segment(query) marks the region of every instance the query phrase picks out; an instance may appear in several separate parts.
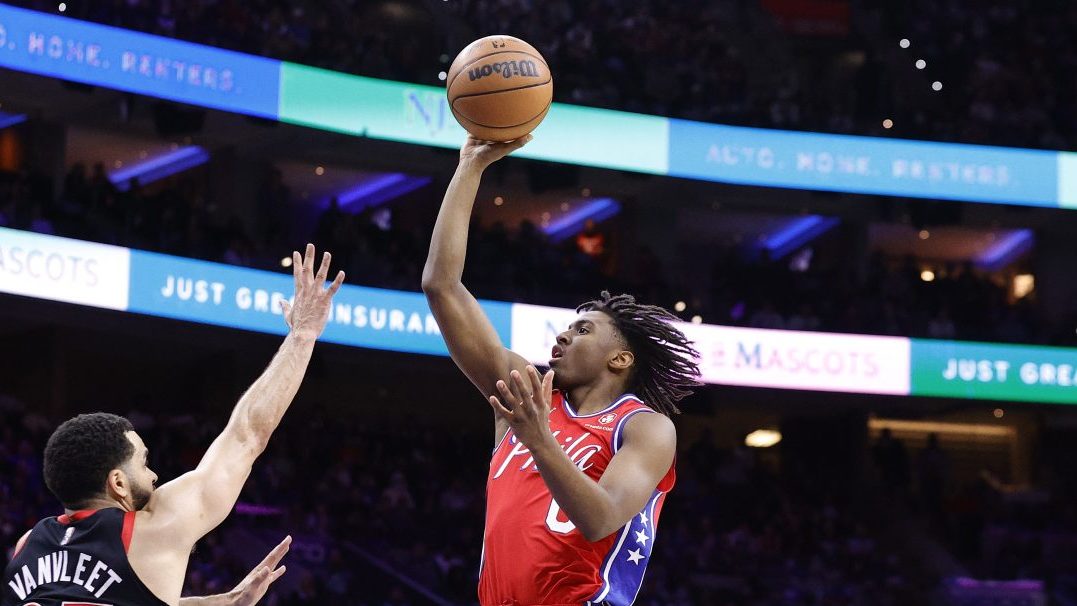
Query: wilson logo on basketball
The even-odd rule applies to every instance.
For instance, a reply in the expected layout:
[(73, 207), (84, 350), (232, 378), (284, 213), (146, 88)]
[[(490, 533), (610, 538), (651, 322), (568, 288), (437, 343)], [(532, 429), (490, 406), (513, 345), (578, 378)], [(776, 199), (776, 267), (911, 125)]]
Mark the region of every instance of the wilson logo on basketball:
[(470, 81), (475, 81), (495, 74), (499, 74), (506, 79), (518, 76), (530, 78), (538, 78), (539, 74), (535, 62), (531, 60), (511, 60), (492, 63), (480, 66), (469, 70), (468, 75)]
[(617, 416), (616, 413), (610, 413), (601, 417), (598, 421), (602, 424), (608, 424), (615, 420)]

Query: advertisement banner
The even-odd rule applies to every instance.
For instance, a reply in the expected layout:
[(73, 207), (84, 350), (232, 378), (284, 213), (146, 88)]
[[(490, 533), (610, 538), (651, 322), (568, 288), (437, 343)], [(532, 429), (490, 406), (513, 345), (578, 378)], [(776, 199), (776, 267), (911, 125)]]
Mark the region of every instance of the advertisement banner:
[[(283, 335), (287, 330), (280, 308), (280, 301), (289, 299), (293, 292), (293, 279), (290, 274), (270, 272), (138, 251), (131, 251), (131, 272), (130, 311), (157, 316)], [(322, 340), (352, 346), (423, 354), (448, 355), (442, 337), (422, 294), (363, 287), (345, 284), (336, 296)], [(511, 304), (495, 302), (482, 302), (483, 308), (504, 340), (509, 339)]]
[(682, 177), (751, 185), (1013, 204), (1054, 207), (1058, 204), (1057, 185), (1059, 181), (1057, 152), (1047, 151), (774, 130), (718, 125), (670, 119), (670, 145), (669, 174)]
[(23, 9), (0, 5), (0, 67), (163, 98), (212, 108), (275, 119), (277, 115), (279, 84), (279, 61)]
[(116, 310), (126, 310), (128, 298), (129, 250), (125, 248), (15, 230), (0, 227), (0, 292)]
[(909, 391), (909, 342), (905, 338), (743, 328), (708, 325), (682, 324), (681, 329), (694, 341), (701, 356), (701, 368), (704, 382), (729, 385), (860, 393), (907, 395)]
[[(443, 88), (374, 79), (284, 62), (281, 68), (280, 121), (350, 134), (402, 142), (458, 149), (467, 135), (453, 117)], [(535, 140), (514, 155), (528, 158), (659, 174), (664, 174), (667, 164), (668, 130), (667, 119), (653, 116), (559, 104), (554, 104), (546, 118), (535, 132)]]
[(1058, 195), (1059, 205), (1064, 208), (1077, 208), (1077, 153), (1071, 152), (1058, 152), (1058, 158), (1059, 190)]
[[(769, 388), (1077, 404), (1077, 348), (976, 343), (732, 327), (678, 323), (701, 354), (700, 366), (705, 383)], [(293, 293), (292, 275), (182, 258), (0, 227), (0, 292), (275, 334), (287, 332), (278, 303)], [(364, 287), (345, 284), (335, 299), (323, 340), (351, 346), (424, 354), (447, 355), (442, 336), (422, 294)], [(578, 315), (571, 309), (488, 301), (479, 301), (503, 342), (535, 364), (547, 365), (556, 338)]]
[(1077, 404), (1077, 350), (1068, 348), (941, 341), (912, 339), (911, 394), (918, 395), (1055, 403)]
[[(555, 103), (532, 143), (516, 155), (541, 160), (739, 184), (1037, 206), (1077, 208), (1077, 157), (1073, 153), (736, 127)], [(466, 135), (450, 114), (443, 88), (360, 77), (8, 6), (0, 5), (0, 67), (360, 136), (450, 148), (458, 147)]]
[[(704, 383), (790, 389), (907, 395), (909, 391), (909, 340), (904, 338), (754, 329), (681, 323), (679, 327), (695, 344), (701, 355), (700, 366)], [(521, 304), (514, 304), (512, 321), (512, 349), (534, 363), (544, 364), (548, 362), (557, 334), (565, 330), (576, 317), (574, 310)]]

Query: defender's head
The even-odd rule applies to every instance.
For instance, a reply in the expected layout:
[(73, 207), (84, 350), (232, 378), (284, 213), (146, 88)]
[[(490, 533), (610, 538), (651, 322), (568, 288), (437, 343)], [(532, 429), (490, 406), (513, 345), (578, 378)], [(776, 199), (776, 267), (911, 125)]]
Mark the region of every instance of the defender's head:
[(626, 390), (636, 393), (647, 405), (664, 414), (680, 413), (675, 403), (690, 394), (692, 388), (699, 385), (698, 353), (682, 332), (671, 323), (678, 319), (661, 307), (638, 304), (632, 296), (624, 294), (613, 296), (604, 290), (599, 299), (587, 302), (576, 308), (579, 315), (566, 331), (558, 335), (550, 365), (555, 371), (555, 386), (563, 391), (594, 383), (607, 372), (622, 380)]
[(90, 502), (103, 500), (113, 501), (127, 510), (139, 510), (144, 508), (152, 495), (157, 476), (147, 465), (148, 449), (126, 418), (107, 413), (81, 414), (61, 424), (48, 439), (44, 455), (44, 477), (46, 485), (68, 510), (85, 509)]

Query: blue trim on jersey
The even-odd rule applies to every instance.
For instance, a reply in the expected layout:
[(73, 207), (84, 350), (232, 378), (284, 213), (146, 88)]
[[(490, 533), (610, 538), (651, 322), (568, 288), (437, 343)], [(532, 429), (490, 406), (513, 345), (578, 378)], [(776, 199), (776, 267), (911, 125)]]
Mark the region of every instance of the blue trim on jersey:
[(580, 415), (575, 412), (569, 402), (566, 394), (562, 392), (562, 400), (565, 410), (570, 418), (589, 418), (599, 416), (609, 412), (621, 404), (628, 399), (633, 399), (641, 404), (645, 404), (636, 394), (626, 393), (613, 402), (610, 406), (596, 413), (585, 415)]
[(667, 494), (656, 489), (643, 509), (626, 524), (617, 542), (604, 560), (600, 572), (603, 584), (598, 593), (587, 602), (587, 606), (595, 605), (601, 602), (613, 606), (629, 606), (634, 602), (640, 590), (645, 573), (653, 548), (656, 526), (654, 518), (654, 511), (658, 502)]
[(622, 432), (627, 420), (639, 413), (644, 413), (659, 414), (655, 411), (648, 408), (642, 408), (631, 411), (621, 418), (616, 426), (612, 436), (611, 445), (612, 443), (612, 451), (615, 455), (622, 445), (623, 437)]

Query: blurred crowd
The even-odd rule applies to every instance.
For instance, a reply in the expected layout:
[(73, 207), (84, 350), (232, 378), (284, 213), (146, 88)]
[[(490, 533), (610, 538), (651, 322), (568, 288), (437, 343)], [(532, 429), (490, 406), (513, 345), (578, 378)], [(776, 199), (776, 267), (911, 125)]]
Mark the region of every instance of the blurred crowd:
[[(885, 3), (854, 1), (829, 3), (837, 13), (835, 26), (810, 36), (789, 33), (787, 13), (807, 3), (685, 0), (674, 3), (654, 0), (627, 3), (614, 1), (456, 0), (450, 3), (275, 0), (200, 0), (180, 2), (160, 0), (66, 3), (69, 16), (362, 75), (433, 84), (460, 47), (483, 34), (510, 33), (532, 42), (545, 56), (556, 75), (555, 95), (558, 101), (731, 124), (1049, 148), (1072, 148), (1077, 141), (1077, 120), (1069, 109), (1077, 99), (1077, 45), (1069, 33), (1077, 27), (1077, 6), (1069, 2), (1012, 3), (1005, 0)], [(54, 12), (55, 1), (24, 0), (15, 4)], [(922, 72), (913, 67), (915, 58), (927, 59), (927, 69)], [(928, 86), (936, 79), (945, 87), (934, 94)], [(897, 47), (901, 38), (911, 40), (909, 50)], [(893, 120), (893, 130), (882, 128), (885, 117)]]
[[(920, 542), (912, 553), (905, 533), (927, 532), (977, 578), (1046, 580), (1058, 595), (1067, 593), (1066, 584), (1076, 582), (1077, 511), (1073, 483), (1059, 457), (1072, 455), (1073, 445), (1043, 440), (1044, 467), (1036, 487), (1007, 485), (985, 471), (980, 478), (957, 480), (949, 454), (934, 438), (915, 451), (885, 431), (855, 462), (834, 460), (815, 452), (819, 445), (783, 446), (781, 452), (717, 445), (709, 431), (683, 442), (678, 457), (677, 484), (662, 515), (662, 531), (638, 603), (643, 606), (755, 604), (765, 606), (921, 604), (939, 580), (924, 562), (934, 557)], [(484, 516), (483, 486), (489, 454), (486, 434), (446, 433), (432, 427), (378, 423), (317, 404), (304, 403), (305, 414), (288, 416), (252, 474), (229, 521), (195, 547), (184, 595), (212, 594), (229, 590), (264, 553), (246, 536), (275, 541), (289, 533), (297, 541), (287, 562), (290, 576), (271, 591), (266, 606), (336, 602), (372, 606), (403, 606), (428, 603), (414, 587), (420, 587), (456, 604), (474, 604)], [(0, 540), (7, 550), (38, 519), (60, 511), (41, 480), (41, 449), (58, 418), (49, 418), (6, 396), (0, 396), (0, 498)], [(216, 432), (217, 422), (196, 415), (133, 410), (126, 413), (155, 454), (150, 464), (164, 482), (193, 467)]]
[[(501, 223), (482, 225), (477, 222), (472, 226), (465, 282), (479, 297), (567, 307), (591, 299), (602, 289), (635, 293), (640, 298), (677, 310), (686, 321), (697, 314), (707, 323), (748, 327), (1026, 343), (1074, 344), (1071, 329), (1057, 330), (1042, 320), (1033, 297), (1015, 299), (1004, 281), (967, 263), (936, 269), (932, 281), (924, 281), (920, 260), (873, 255), (865, 268), (849, 254), (819, 253), (809, 262), (795, 255), (778, 261), (731, 246), (710, 246), (711, 258), (662, 259), (644, 243), (628, 249), (601, 225), (589, 224), (574, 237), (553, 243), (538, 225), (525, 221), (513, 229)], [(201, 259), (280, 271), (281, 248), (312, 240), (332, 253), (353, 284), (417, 291), (432, 227), (430, 220), (397, 220), (390, 209), (373, 209), (351, 214), (332, 202), (322, 211), (291, 206), (289, 190), (275, 170), (267, 174), (259, 194), (260, 210), (252, 221), (209, 203), (194, 179), (180, 179), (145, 191), (134, 181), (123, 191), (114, 186), (100, 166), (87, 169), (78, 164), (70, 170), (60, 195), (52, 198), (47, 180), (16, 174), (0, 174), (0, 225)], [(686, 268), (711, 264), (705, 280), (680, 277)], [(293, 233), (299, 224), (310, 224), (309, 232)], [(312, 215), (302, 222), (301, 211)]]
[[(236, 554), (237, 543), (224, 540), (229, 532), (261, 532), (277, 538), (289, 532), (301, 543), (324, 545), (325, 558), (316, 566), (306, 566), (296, 549), (286, 562), (293, 578), (270, 593), (267, 606), (332, 602), (378, 606), (400, 606), (426, 603), (392, 575), (375, 572), (354, 554), (356, 548), (373, 554), (412, 581), (458, 604), (474, 604), (484, 516), (483, 485), (488, 458), (488, 436), (457, 436), (427, 428), (370, 428), (367, 421), (308, 409), (308, 414), (290, 417), (275, 436), (267, 453), (260, 459), (229, 522), (196, 546), (184, 595), (224, 592), (247, 573)], [(836, 492), (811, 469), (783, 475), (748, 448), (721, 449), (705, 436), (683, 449), (676, 487), (662, 515), (662, 531), (638, 604), (660, 606), (751, 604), (782, 606), (907, 604), (921, 589), (909, 581), (906, 564), (875, 536), (883, 521), (846, 489)], [(5, 506), (0, 512), (0, 539), (7, 548), (41, 516), (56, 515), (59, 509), (41, 482), (41, 452), (54, 421), (7, 402), (0, 442), (0, 490)], [(164, 482), (195, 464), (213, 431), (213, 424), (190, 416), (132, 412), (128, 415), (156, 454), (150, 464)], [(254, 562), (260, 554), (242, 554)]]

